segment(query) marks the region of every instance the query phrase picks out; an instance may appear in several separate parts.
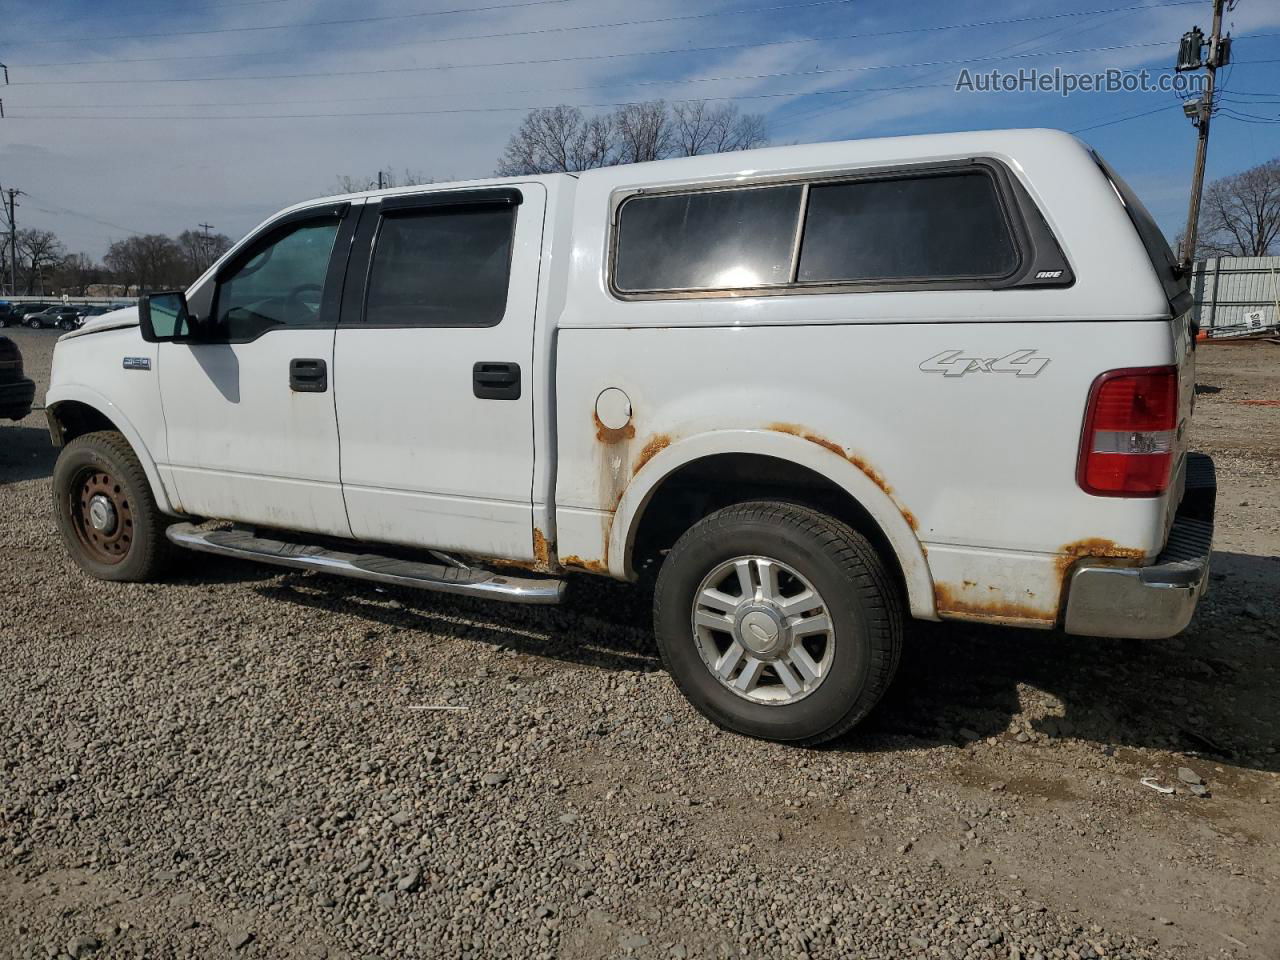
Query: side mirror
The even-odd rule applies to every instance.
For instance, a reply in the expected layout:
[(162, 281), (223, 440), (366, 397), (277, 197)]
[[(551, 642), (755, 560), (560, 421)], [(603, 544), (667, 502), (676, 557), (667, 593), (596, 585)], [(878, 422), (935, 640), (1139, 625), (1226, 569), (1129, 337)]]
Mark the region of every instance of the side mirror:
[(142, 295), (138, 301), (139, 316), (141, 332), (144, 340), (151, 343), (170, 342), (183, 338), (190, 334), (190, 319), (184, 292), (179, 291)]

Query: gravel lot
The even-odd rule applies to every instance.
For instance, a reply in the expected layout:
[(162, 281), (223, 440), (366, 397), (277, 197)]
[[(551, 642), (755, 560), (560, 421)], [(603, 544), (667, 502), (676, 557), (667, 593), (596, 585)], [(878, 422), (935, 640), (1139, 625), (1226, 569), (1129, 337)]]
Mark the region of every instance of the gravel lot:
[[(114, 585), (87, 580), (61, 551), (47, 501), (53, 457), (40, 412), (0, 432), (0, 957), (860, 957), (903, 958), (1280, 957), (1280, 346), (1203, 347), (1196, 443), (1217, 457), (1222, 486), (1213, 591), (1186, 635), (1163, 643), (1100, 641), (976, 627), (915, 625), (896, 686), (870, 723), (830, 749), (794, 750), (718, 733), (682, 702), (648, 639), (648, 596), (604, 581), (578, 581), (561, 609), (490, 605), (193, 556), (167, 585)], [(38, 381), (46, 378), (54, 332), (10, 331)], [(1168, 795), (1141, 785), (1144, 776), (1177, 788)]]

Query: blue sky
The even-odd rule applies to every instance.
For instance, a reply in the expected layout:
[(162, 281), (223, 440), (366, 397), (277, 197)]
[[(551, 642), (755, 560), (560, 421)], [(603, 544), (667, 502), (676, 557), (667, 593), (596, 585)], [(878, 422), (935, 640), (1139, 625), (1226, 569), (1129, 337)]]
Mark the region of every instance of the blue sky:
[[(10, 66), (0, 130), (0, 184), (25, 190), (19, 224), (56, 230), (69, 248), (96, 256), (128, 232), (178, 232), (203, 221), (236, 238), (284, 204), (334, 191), (337, 176), (407, 168), (446, 180), (488, 175), (526, 107), (559, 103), (602, 105), (640, 99), (731, 98), (742, 110), (766, 113), (773, 142), (784, 143), (1002, 127), (1045, 126), (1079, 130), (1134, 186), (1171, 236), (1182, 227), (1195, 136), (1173, 93), (975, 93), (954, 90), (961, 69), (1168, 70), (1184, 29), (1209, 26), (1210, 0), (1098, 0), (886, 3), (863, 0), (146, 0), (0, 0), (0, 61)], [(1280, 126), (1258, 118), (1280, 119), (1280, 2), (1241, 0), (1228, 16), (1236, 63), (1221, 75), (1233, 116), (1215, 118), (1208, 175), (1221, 177), (1280, 155)]]

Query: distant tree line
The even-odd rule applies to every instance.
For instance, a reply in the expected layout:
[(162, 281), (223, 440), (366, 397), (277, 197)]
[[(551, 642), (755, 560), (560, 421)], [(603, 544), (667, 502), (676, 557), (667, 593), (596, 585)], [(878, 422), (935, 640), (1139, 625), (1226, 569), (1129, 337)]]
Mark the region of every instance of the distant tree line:
[[(232, 240), (224, 234), (187, 229), (175, 237), (159, 234), (135, 235), (112, 243), (100, 263), (82, 252), (69, 253), (60, 239), (51, 231), (29, 228), (17, 232), (17, 285), (12, 294), (92, 296), (91, 287), (110, 291), (110, 295), (126, 295), (149, 290), (187, 287), (231, 247)], [(9, 271), (6, 248), (2, 273), (7, 283)]]
[(660, 100), (622, 105), (611, 112), (588, 116), (580, 108), (564, 105), (530, 110), (510, 139), (495, 171), (500, 177), (560, 172), (572, 172), (621, 164), (749, 149), (768, 144), (767, 126), (762, 114), (744, 114), (734, 105), (714, 105), (706, 101), (690, 101), (670, 104)]

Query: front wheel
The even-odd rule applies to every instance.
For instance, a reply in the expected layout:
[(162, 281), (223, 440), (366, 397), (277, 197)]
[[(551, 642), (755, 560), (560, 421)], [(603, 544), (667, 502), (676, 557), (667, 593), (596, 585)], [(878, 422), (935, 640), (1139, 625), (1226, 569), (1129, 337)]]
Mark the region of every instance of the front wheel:
[(115, 431), (100, 431), (78, 437), (62, 448), (53, 472), (53, 493), (56, 521), (66, 549), (81, 568), (95, 578), (113, 581), (145, 581), (154, 579), (166, 566), (171, 550), (164, 532), (167, 524), (156, 503), (143, 468), (125, 438)]
[(903, 629), (899, 592), (879, 555), (865, 537), (838, 520), (805, 506), (776, 502), (753, 502), (729, 506), (702, 519), (679, 539), (664, 561), (655, 591), (655, 631), (664, 662), (681, 690), (695, 707), (718, 725), (752, 737), (813, 746), (842, 734), (864, 718), (888, 688), (900, 656)]

